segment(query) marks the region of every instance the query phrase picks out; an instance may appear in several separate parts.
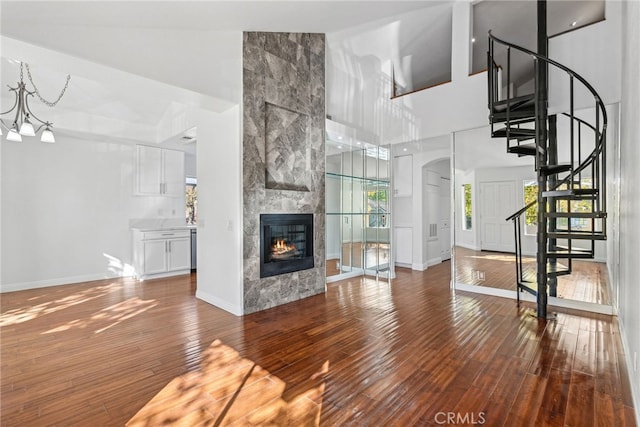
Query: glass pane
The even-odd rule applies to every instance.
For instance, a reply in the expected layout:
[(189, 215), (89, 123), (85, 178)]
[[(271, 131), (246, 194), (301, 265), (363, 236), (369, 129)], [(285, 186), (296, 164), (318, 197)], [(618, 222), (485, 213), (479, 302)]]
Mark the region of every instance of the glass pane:
[(353, 236), (352, 215), (341, 215), (341, 232), (342, 236), (341, 243), (341, 273), (350, 272), (353, 264), (352, 257), (352, 242)]

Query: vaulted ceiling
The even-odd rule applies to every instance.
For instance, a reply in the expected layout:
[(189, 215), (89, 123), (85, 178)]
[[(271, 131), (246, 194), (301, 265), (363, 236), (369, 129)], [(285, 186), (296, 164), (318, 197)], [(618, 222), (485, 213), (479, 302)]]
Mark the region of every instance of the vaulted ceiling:
[[(130, 135), (129, 128), (139, 129), (140, 138), (153, 138), (155, 126), (165, 117), (190, 105), (218, 110), (238, 101), (241, 91), (238, 74), (226, 72), (231, 69), (241, 70), (241, 55), (233, 41), (239, 31), (283, 31), (357, 35), (377, 26), (387, 28), (362, 52), (383, 57), (395, 63), (398, 72), (397, 79), (410, 89), (437, 82), (451, 73), (451, 10), (454, 0), (438, 1), (147, 1), (4, 1), (0, 2), (0, 33), (4, 36), (0, 66), (2, 88), (17, 82), (21, 55), (38, 57), (42, 48), (61, 53), (60, 58), (31, 64), (34, 78), (46, 97), (54, 98), (62, 86), (67, 73), (72, 72), (70, 88), (54, 114), (75, 114), (67, 122), (82, 123), (115, 136)], [(488, 1), (476, 4), (476, 9), (486, 3), (486, 9), (497, 18), (518, 12), (506, 5), (532, 2)], [(567, 10), (574, 14), (577, 5), (602, 2), (574, 1)], [(10, 102), (6, 89), (0, 89), (3, 108)], [(424, 43), (440, 40), (428, 49), (423, 49)], [(559, 12), (554, 15), (560, 23), (566, 21)], [(523, 34), (513, 20), (512, 31)]]

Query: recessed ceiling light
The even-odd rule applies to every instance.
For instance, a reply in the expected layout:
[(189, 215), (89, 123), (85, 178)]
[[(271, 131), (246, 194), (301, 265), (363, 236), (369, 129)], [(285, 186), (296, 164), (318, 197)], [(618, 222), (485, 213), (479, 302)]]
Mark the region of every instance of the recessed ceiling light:
[(573, 27), (577, 25), (577, 21), (573, 21), (571, 24), (572, 28)]
[(339, 140), (342, 140), (343, 138), (340, 134), (338, 137)]
[(474, 36), (471, 40), (472, 43), (475, 43), (476, 40)]
[(403, 148), (403, 152), (404, 150), (406, 153), (407, 149), (408, 148)]
[(358, 140), (357, 145), (361, 145), (361, 142), (359, 141)]
[(339, 144), (337, 148), (340, 149), (344, 148), (340, 145)]

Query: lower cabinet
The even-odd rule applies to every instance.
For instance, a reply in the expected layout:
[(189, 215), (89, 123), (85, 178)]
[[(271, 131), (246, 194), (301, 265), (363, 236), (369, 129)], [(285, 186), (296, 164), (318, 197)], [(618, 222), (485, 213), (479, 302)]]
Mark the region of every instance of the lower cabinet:
[(185, 274), (189, 272), (191, 268), (191, 260), (190, 253), (191, 247), (189, 230), (165, 230), (143, 231), (134, 230), (133, 235), (133, 243), (134, 265), (137, 277), (141, 279), (156, 277), (162, 277), (180, 274)]

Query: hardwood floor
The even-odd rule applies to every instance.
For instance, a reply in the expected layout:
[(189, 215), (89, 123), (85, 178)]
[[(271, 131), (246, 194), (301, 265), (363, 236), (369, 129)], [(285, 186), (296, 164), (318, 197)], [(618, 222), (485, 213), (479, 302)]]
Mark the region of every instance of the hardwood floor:
[(238, 318), (194, 298), (195, 276), (139, 282), (128, 280), (104, 281), (3, 294), (1, 304), (1, 426), (77, 426), (138, 425), (252, 425), (394, 426), (441, 425), (450, 420), (460, 425), (523, 426), (635, 426), (630, 387), (615, 316), (559, 313), (556, 321), (539, 321), (528, 306), (518, 308), (513, 300), (460, 292), (453, 294), (449, 288), (450, 264), (446, 262), (422, 272), (399, 269), (392, 283), (359, 278), (329, 284), (327, 293), (276, 308)]
[[(455, 247), (456, 269), (456, 279), (460, 283), (504, 289), (515, 290), (515, 262), (513, 254), (487, 251), (476, 251), (460, 247)], [(606, 264), (597, 262), (573, 260), (572, 275), (558, 277), (557, 296), (561, 298), (606, 305), (612, 304), (610, 289), (607, 277)], [(535, 271), (536, 261), (534, 257), (523, 257), (524, 272)], [(481, 272), (484, 276), (479, 276), (477, 272)]]

